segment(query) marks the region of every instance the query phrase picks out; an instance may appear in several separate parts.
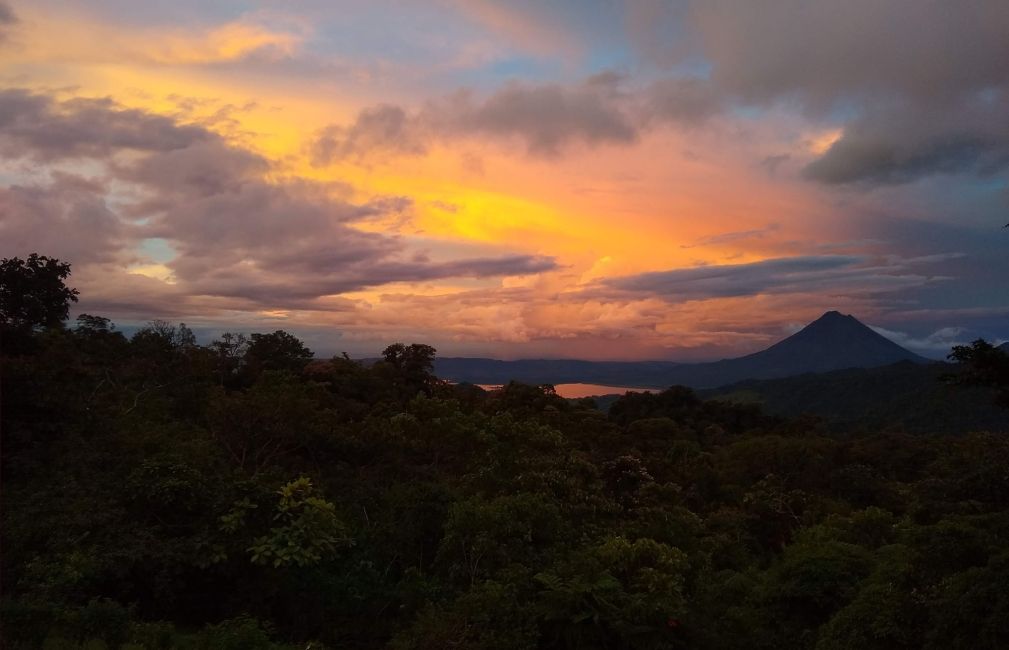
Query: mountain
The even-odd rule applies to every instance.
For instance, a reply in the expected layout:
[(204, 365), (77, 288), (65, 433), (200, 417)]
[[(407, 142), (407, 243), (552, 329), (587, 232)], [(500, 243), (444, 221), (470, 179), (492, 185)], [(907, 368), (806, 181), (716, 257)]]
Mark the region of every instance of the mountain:
[(931, 361), (909, 351), (872, 330), (852, 316), (830, 311), (796, 333), (762, 351), (741, 357), (680, 368), (670, 375), (674, 382), (698, 388), (709, 388), (749, 379), (768, 379), (851, 368), (872, 368), (904, 361), (927, 364)]
[(532, 384), (590, 383), (617, 386), (666, 387), (671, 371), (682, 364), (662, 361), (628, 362), (597, 362), (574, 360), (533, 359), (510, 361), (479, 358), (435, 358), (435, 374), (441, 378), (480, 384), (504, 384), (512, 380)]
[(676, 384), (699, 388), (711, 388), (748, 379), (767, 379), (850, 368), (871, 368), (903, 361), (926, 363), (930, 361), (905, 349), (875, 332), (852, 316), (831, 310), (798, 332), (762, 351), (741, 357), (706, 363), (677, 364), (670, 362), (601, 362), (546, 360), (504, 361), (468, 358), (442, 358), (436, 360), (435, 373), (448, 380), (487, 384), (501, 384), (513, 379), (529, 383), (592, 383), (632, 387), (665, 387)]

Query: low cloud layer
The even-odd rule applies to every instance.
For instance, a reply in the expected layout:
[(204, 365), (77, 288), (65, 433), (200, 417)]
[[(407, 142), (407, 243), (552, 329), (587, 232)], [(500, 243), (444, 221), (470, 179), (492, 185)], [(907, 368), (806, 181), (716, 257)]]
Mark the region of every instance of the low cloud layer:
[(673, 302), (770, 294), (809, 293), (829, 294), (890, 292), (943, 279), (923, 273), (916, 267), (943, 260), (944, 256), (933, 259), (901, 259), (887, 258), (875, 259), (865, 256), (821, 255), (778, 258), (743, 264), (713, 265), (645, 273), (607, 280), (607, 286), (626, 292), (651, 295)]

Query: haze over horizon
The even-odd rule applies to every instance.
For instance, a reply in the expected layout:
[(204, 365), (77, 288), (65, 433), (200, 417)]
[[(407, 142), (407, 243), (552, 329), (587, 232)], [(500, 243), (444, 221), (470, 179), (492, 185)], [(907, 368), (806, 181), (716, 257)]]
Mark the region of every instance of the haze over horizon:
[(959, 3), (786, 1), (560, 2), (493, 1), (252, 3), (0, 1), (0, 258), (42, 253), (70, 262), (81, 299), (74, 312), (106, 315), (125, 328), (156, 318), (186, 323), (199, 332), (288, 330), (317, 351), (372, 355), (393, 341), (430, 343), (444, 356), (692, 361), (736, 357), (765, 348), (833, 309), (854, 316), (891, 340), (921, 355), (941, 359), (953, 344), (983, 337), (998, 343), (1009, 337), (1009, 228), (1009, 38), (1009, 2), (974, 0)]

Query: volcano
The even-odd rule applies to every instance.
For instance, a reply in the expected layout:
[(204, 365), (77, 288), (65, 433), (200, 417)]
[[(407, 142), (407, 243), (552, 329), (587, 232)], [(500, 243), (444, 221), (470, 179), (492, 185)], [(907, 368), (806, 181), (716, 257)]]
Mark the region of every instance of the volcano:
[(748, 379), (767, 379), (853, 368), (871, 368), (906, 361), (930, 363), (927, 359), (908, 350), (879, 334), (852, 316), (835, 311), (829, 311), (796, 333), (764, 350), (746, 356), (707, 363), (687, 364), (677, 367), (670, 372), (670, 382), (700, 388), (713, 387)]

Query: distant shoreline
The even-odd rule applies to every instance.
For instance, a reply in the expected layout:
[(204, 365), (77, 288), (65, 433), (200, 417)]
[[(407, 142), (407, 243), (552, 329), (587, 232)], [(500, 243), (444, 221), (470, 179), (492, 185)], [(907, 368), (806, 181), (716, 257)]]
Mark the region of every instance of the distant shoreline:
[[(664, 388), (650, 387), (638, 387), (618, 386), (584, 383), (560, 383), (553, 386), (558, 395), (567, 399), (577, 399), (587, 397), (594, 397), (606, 395), (622, 395), (628, 392), (661, 392)], [(495, 390), (501, 388), (502, 384), (475, 384), (486, 390)]]

